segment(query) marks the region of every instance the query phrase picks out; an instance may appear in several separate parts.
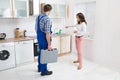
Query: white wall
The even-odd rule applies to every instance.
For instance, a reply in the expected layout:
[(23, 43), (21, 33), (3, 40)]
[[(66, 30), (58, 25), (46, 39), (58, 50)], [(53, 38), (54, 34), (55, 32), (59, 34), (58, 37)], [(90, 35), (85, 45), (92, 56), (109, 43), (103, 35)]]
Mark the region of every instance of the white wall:
[(120, 0), (97, 0), (96, 7), (97, 5), (96, 10), (97, 10), (96, 17), (96, 26), (95, 30), (94, 47), (94, 52), (93, 61), (97, 62), (95, 63), (100, 63), (101, 65), (106, 66), (112, 69), (120, 72), (120, 8), (119, 10), (120, 5), (118, 4), (120, 4)]
[[(35, 23), (36, 17), (30, 17), (30, 18), (16, 19), (0, 19), (0, 33), (2, 33), (3, 32), (7, 34), (7, 38), (13, 38), (14, 36), (14, 32), (15, 28), (20, 28), (21, 30), (25, 30), (23, 29), (27, 30), (28, 34), (28, 36), (35, 36), (36, 35), (35, 31), (34, 27), (35, 29)], [(62, 32), (64, 33), (65, 32), (63, 28), (65, 25), (65, 20), (63, 19), (51, 19), (53, 24), (53, 28), (52, 26), (53, 31), (53, 33), (55, 28), (62, 29), (63, 29)]]
[[(87, 35), (85, 37), (92, 39), (93, 39), (94, 35), (94, 33), (95, 29), (94, 31), (95, 26), (95, 22), (96, 8), (96, 2), (94, 1), (89, 1), (91, 2), (78, 3), (80, 4), (76, 3), (75, 7), (74, 16), (74, 20), (76, 24), (76, 14), (80, 12), (82, 12), (84, 15), (86, 19), (87, 23)], [(77, 7), (77, 8), (76, 9), (76, 7)]]
[(15, 28), (20, 28), (22, 30), (26, 29), (30, 36), (31, 35), (35, 35), (34, 27), (35, 25), (35, 18), (32, 17), (30, 18), (16, 19), (0, 19), (0, 33), (4, 32), (5, 33), (7, 34), (7, 38), (15, 37), (14, 36), (14, 32)]

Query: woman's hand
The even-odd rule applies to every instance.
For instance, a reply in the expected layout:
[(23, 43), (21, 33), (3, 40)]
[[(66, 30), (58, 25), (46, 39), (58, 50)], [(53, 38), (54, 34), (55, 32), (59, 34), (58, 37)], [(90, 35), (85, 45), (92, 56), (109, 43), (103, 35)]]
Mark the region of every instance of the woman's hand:
[(78, 33), (78, 31), (76, 30), (72, 31), (75, 33)]
[(70, 28), (67, 26), (65, 26), (65, 28)]

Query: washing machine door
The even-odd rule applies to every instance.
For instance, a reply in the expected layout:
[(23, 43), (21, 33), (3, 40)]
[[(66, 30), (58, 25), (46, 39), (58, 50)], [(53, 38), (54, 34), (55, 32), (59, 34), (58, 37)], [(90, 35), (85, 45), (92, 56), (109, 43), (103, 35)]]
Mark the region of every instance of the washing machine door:
[(4, 61), (8, 59), (10, 55), (10, 54), (7, 50), (4, 50), (0, 51), (0, 60)]

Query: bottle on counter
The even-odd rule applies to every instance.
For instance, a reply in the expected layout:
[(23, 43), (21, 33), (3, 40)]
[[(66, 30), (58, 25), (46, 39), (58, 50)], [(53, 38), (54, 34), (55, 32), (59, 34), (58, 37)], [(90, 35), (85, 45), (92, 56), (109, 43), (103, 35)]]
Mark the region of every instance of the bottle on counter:
[(27, 30), (24, 30), (23, 35), (24, 33), (24, 37), (27, 37)]
[(15, 30), (15, 38), (20, 38), (20, 30), (21, 29), (17, 28)]
[(62, 29), (60, 29), (59, 32), (59, 34), (62, 34)]

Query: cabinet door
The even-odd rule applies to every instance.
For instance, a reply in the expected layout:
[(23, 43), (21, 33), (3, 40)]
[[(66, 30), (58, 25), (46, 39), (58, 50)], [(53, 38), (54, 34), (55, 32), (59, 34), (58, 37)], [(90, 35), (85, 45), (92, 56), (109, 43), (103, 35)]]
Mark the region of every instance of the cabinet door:
[(14, 0), (14, 17), (20, 18), (23, 17), (28, 17), (29, 14), (28, 9), (28, 0)]
[[(51, 12), (49, 16), (51, 18), (55, 18), (56, 16), (56, 4), (49, 4), (53, 7), (52, 8)], [(41, 3), (41, 13), (44, 13), (44, 7), (46, 4), (45, 3)]]
[(61, 4), (57, 5), (57, 17), (60, 18), (66, 18), (67, 10), (67, 6), (64, 4)]
[(49, 18), (55, 18), (57, 14), (56, 13), (56, 5), (55, 4), (51, 4), (52, 8), (52, 10), (49, 16), (51, 17)]
[(61, 37), (61, 53), (65, 53), (70, 52), (71, 47), (70, 42), (71, 44), (71, 37), (69, 36), (63, 36), (65, 37)]
[(53, 39), (52, 37), (52, 42), (51, 46), (52, 44), (52, 48), (57, 48), (58, 49), (58, 53), (60, 53), (60, 37), (55, 37)]
[(29, 41), (27, 41), (15, 42), (15, 46), (16, 58), (16, 64), (18, 65), (23, 64), (29, 62), (33, 62), (34, 60), (33, 46), (33, 41), (31, 40)]
[(12, 17), (12, 7), (11, 0), (0, 0), (0, 16), (1, 18), (5, 18)]

